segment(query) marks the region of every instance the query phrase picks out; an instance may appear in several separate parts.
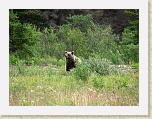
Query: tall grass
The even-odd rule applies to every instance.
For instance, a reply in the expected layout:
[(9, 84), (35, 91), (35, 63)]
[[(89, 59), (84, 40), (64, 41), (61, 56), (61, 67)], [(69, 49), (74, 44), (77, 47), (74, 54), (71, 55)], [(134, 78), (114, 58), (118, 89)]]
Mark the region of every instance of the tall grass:
[(12, 106), (69, 106), (108, 106), (131, 106), (138, 105), (139, 101), (139, 92), (138, 88), (139, 80), (138, 72), (136, 71), (129, 72), (122, 75), (117, 74), (113, 74), (101, 75), (97, 73), (89, 71), (85, 64), (83, 67), (81, 72), (79, 67), (70, 72), (69, 73), (65, 72), (64, 64), (62, 60), (60, 60), (61, 64), (59, 66), (50, 64), (46, 66), (39, 66), (37, 65), (27, 66), (22, 62), (15, 66), (10, 66), (9, 100), (9, 105)]

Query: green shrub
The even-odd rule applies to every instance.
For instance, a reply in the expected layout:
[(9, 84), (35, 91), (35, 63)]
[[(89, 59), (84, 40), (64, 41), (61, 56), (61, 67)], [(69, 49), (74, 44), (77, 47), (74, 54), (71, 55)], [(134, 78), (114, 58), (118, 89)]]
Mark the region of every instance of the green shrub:
[(101, 75), (105, 75), (118, 74), (119, 72), (119, 70), (113, 65), (111, 64), (113, 63), (108, 60), (104, 58), (102, 59), (94, 58), (90, 57), (88, 60), (84, 60), (83, 62), (85, 66), (86, 65), (88, 68), (90, 72), (97, 73)]
[(59, 61), (58, 59), (57, 66), (61, 66), (60, 67), (65, 65), (65, 60), (61, 59)]
[(95, 76), (92, 77), (93, 86), (98, 89), (98, 88), (102, 88), (103, 86), (103, 81), (102, 77), (99, 77), (95, 75)]
[(34, 65), (39, 65), (40, 61), (39, 59), (41, 58), (37, 57), (32, 57), (31, 59), (31, 63), (29, 64)]
[(57, 63), (57, 59), (54, 57), (50, 57), (50, 59), (49, 60), (52, 65), (56, 65)]
[(130, 66), (137, 71), (139, 71), (139, 63), (135, 63)]
[(132, 63), (139, 62), (139, 45), (129, 44), (127, 45), (122, 45), (120, 50), (121, 50), (122, 55), (120, 56), (122, 56), (122, 60), (126, 63), (128, 64)]
[(40, 57), (33, 57), (29, 58), (26, 58), (25, 63), (26, 61), (26, 65), (30, 66), (35, 65), (39, 65), (40, 63)]
[(88, 28), (91, 28), (92, 26), (92, 21), (93, 19), (91, 14), (89, 14), (85, 16), (83, 15), (75, 15), (67, 17), (67, 20), (68, 24), (71, 24), (73, 28), (77, 28), (81, 30), (82, 32), (86, 32)]
[(47, 64), (47, 62), (45, 58), (40, 58), (39, 61), (39, 65), (44, 66), (48, 65)]
[(75, 79), (80, 80), (78, 79), (85, 81), (87, 81), (89, 78), (89, 71), (87, 66), (85, 65), (78, 65), (80, 66), (76, 66), (78, 67), (71, 70), (73, 75), (74, 75)]
[(14, 56), (9, 56), (9, 61), (10, 65), (16, 65), (18, 61), (18, 60), (19, 59)]
[(129, 64), (131, 63), (135, 63), (139, 62), (139, 10), (135, 10), (137, 9), (133, 10), (125, 10), (126, 15), (133, 16), (135, 16), (133, 17), (137, 19), (133, 20), (130, 20), (128, 21), (130, 25), (128, 27), (124, 28), (124, 31), (122, 33), (122, 39), (120, 43), (120, 49), (122, 56), (122, 60), (123, 58), (124, 62)]
[(32, 50), (33, 45), (36, 43), (37, 43), (37, 39), (39, 38), (39, 33), (41, 32), (37, 31), (37, 29), (31, 24), (26, 23), (22, 23), (18, 20), (18, 16), (17, 14), (12, 11), (14, 10), (10, 10), (9, 13), (10, 13), (9, 16), (10, 16), (9, 19), (9, 31), (10, 29), (9, 36), (9, 50), (11, 54), (16, 54), (16, 56), (17, 56), (21, 59), (27, 59), (25, 58), (30, 57), (34, 55), (34, 52)]
[(131, 68), (138, 69), (139, 69), (139, 63), (135, 63), (131, 65), (133, 67)]
[[(103, 85), (105, 89), (116, 91), (117, 88), (117, 90), (120, 89), (120, 90), (127, 87), (129, 82), (130, 82), (130, 77), (126, 76), (123, 76), (115, 75), (108, 78), (106, 77), (103, 78)], [(134, 80), (133, 78), (132, 80)]]
[[(57, 29), (53, 28), (54, 27), (48, 28), (43, 29), (45, 30), (40, 31), (34, 26), (31, 24), (26, 24), (28, 23), (21, 24), (18, 18), (18, 15), (11, 11), (10, 12), (10, 20), (9, 24), (10, 28), (10, 38), (9, 43), (10, 49), (10, 53), (21, 59), (26, 59), (28, 65), (36, 65), (43, 64), (45, 65), (50, 63), (53, 65), (57, 65), (61, 66), (63, 63), (63, 61), (57, 61), (63, 58), (64, 52), (66, 50), (70, 51), (74, 50), (76, 56), (85, 57), (83, 58), (89, 59), (90, 56), (98, 59), (105, 58), (109, 60), (114, 64), (129, 63), (134, 63), (139, 61), (139, 54), (138, 33), (138, 29), (133, 32), (130, 27), (125, 28), (122, 34), (122, 41), (117, 45), (115, 41), (119, 41), (120, 39), (118, 35), (112, 33), (112, 29), (110, 25), (100, 25), (93, 23), (92, 15), (85, 15), (87, 16), (79, 15), (69, 16), (67, 19), (67, 23), (62, 25)], [(101, 62), (97, 60), (98, 64), (92, 71), (98, 72), (102, 75), (107, 75), (109, 71), (104, 68), (107, 63), (98, 63)], [(10, 60), (13, 65), (17, 60), (13, 58)], [(138, 26), (138, 23), (132, 22), (133, 26)], [(116, 53), (119, 49), (120, 53)], [(98, 66), (102, 65), (101, 68)]]
[(122, 57), (121, 59), (121, 54), (119, 53), (112, 53), (114, 52), (111, 53), (109, 58), (112, 63), (117, 64), (122, 64), (123, 62)]
[(19, 60), (17, 64), (17, 69), (18, 67), (19, 74), (25, 74), (25, 68), (26, 70), (25, 65), (25, 60)]

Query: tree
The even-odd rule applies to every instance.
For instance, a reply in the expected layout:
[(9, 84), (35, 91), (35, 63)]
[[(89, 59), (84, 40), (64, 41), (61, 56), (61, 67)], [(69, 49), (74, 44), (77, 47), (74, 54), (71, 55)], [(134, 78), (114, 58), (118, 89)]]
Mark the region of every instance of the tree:
[(25, 58), (29, 56), (32, 56), (32, 53), (31, 46), (33, 46), (36, 42), (37, 37), (38, 39), (37, 35), (38, 37), (38, 32), (36, 32), (36, 28), (34, 28), (31, 24), (23, 23), (22, 25), (18, 19), (18, 16), (16, 12), (15, 14), (13, 10), (10, 10), (9, 13), (9, 48), (10, 54), (13, 54), (19, 57), (20, 58)]
[(92, 26), (93, 20), (92, 22), (93, 19), (91, 14), (89, 14), (85, 16), (81, 15), (75, 15), (71, 16), (71, 14), (68, 18), (67, 16), (67, 20), (68, 24), (71, 24), (73, 28), (77, 28), (81, 30), (82, 32), (86, 32), (88, 28), (91, 28)]
[(18, 15), (19, 18), (18, 18), (21, 24), (22, 22), (22, 24), (25, 23), (32, 24), (37, 27), (41, 29), (42, 31), (44, 28), (44, 24), (45, 20), (44, 19), (41, 15), (41, 10), (35, 9), (13, 9), (13, 11), (15, 11)]
[(139, 10), (135, 10), (137, 9), (133, 10), (127, 10), (124, 12), (128, 15), (132, 16), (132, 17), (137, 19), (135, 20), (130, 20), (128, 21), (130, 25), (131, 26), (126, 27), (123, 32), (122, 35), (122, 41), (120, 43), (120, 48), (122, 55), (122, 59), (126, 62), (128, 63), (133, 62), (139, 62)]

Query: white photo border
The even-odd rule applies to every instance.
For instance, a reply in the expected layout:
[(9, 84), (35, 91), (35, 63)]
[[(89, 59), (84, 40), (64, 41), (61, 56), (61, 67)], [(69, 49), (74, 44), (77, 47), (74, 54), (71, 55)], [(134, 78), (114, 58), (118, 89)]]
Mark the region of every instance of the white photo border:
[[(0, 63), (0, 115), (148, 115), (148, 1), (144, 0), (2, 0), (0, 3), (0, 11), (1, 15), (0, 22), (1, 26), (0, 27), (0, 56), (1, 54)], [(9, 9), (139, 9), (139, 64), (139, 106), (9, 106)]]

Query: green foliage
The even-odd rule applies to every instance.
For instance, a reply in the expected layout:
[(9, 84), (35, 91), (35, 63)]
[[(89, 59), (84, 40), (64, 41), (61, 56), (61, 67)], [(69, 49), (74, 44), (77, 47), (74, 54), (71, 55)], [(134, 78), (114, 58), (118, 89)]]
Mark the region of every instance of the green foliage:
[[(20, 59), (30, 60), (26, 64), (47, 64), (48, 56), (56, 58), (57, 62), (56, 60), (52, 65), (56, 65), (58, 60), (63, 59), (65, 50), (70, 51), (75, 51), (75, 56), (86, 58), (84, 59), (89, 59), (90, 56), (96, 58), (100, 59), (105, 58), (115, 64), (128, 63), (139, 62), (139, 54), (138, 35), (137, 37), (138, 31), (137, 27), (138, 21), (130, 21), (131, 25), (127, 28), (125, 28), (122, 34), (122, 40), (118, 46), (116, 45), (115, 41), (120, 39), (117, 35), (112, 33), (111, 27), (104, 25), (100, 26), (93, 23), (91, 15), (85, 15), (87, 16), (79, 15), (70, 16), (66, 19), (68, 20), (67, 24), (64, 24), (57, 29), (53, 28), (46, 28), (41, 32), (37, 30), (37, 28), (30, 24), (21, 23), (18, 18), (18, 14), (15, 14), (12, 9), (10, 12), (10, 54)], [(52, 62), (53, 59), (49, 59)], [(44, 61), (38, 61), (42, 59)]]
[(61, 59), (57, 61), (57, 66), (61, 66), (60, 67), (65, 65), (65, 60)]
[(10, 56), (9, 59), (9, 64), (12, 65), (16, 65), (18, 61), (18, 60), (19, 59), (14, 56)]
[(138, 69), (139, 69), (139, 63), (137, 63), (130, 65), (133, 67), (131, 68)]
[(19, 20), (18, 19), (17, 14), (14, 13), (13, 10), (10, 10), (10, 14), (9, 31), (10, 29), (9, 36), (9, 46), (10, 54), (13, 54), (20, 58), (24, 59), (28, 56), (32, 56), (33, 54), (31, 47), (35, 44), (39, 34), (40, 33), (36, 31), (36, 27), (35, 29), (31, 24), (21, 24)]
[(111, 64), (113, 63), (106, 59), (99, 59), (91, 57), (87, 60), (83, 61), (83, 63), (87, 66), (90, 71), (90, 72), (97, 73), (101, 75), (109, 75), (114, 74), (118, 74), (121, 72), (113, 65)]
[(25, 60), (19, 60), (17, 66), (19, 73), (20, 74), (25, 74)]
[(109, 58), (111, 62), (115, 64), (122, 64), (123, 62), (123, 60), (121, 56), (123, 56), (118, 52), (115, 53), (111, 52), (109, 57), (108, 60)]
[(122, 41), (120, 43), (120, 51), (122, 55), (122, 59), (127, 63), (135, 62), (139, 62), (139, 42), (138, 44), (139, 39), (136, 35), (135, 31), (136, 32), (139, 30), (137, 29), (134, 31), (132, 30), (128, 27), (129, 28), (125, 28), (123, 33), (122, 36)]
[[(24, 68), (20, 73), (18, 66), (11, 66), (9, 72), (10, 72), (9, 95), (10, 102), (8, 103), (12, 106), (21, 106), (25, 105), (34, 106), (42, 106), (46, 105), (55, 106), (57, 105), (62, 106), (88, 106), (92, 105), (97, 106), (101, 105), (106, 106), (104, 105), (114, 106), (125, 105), (123, 106), (138, 105), (139, 103), (139, 76), (138, 72), (130, 72), (123, 76), (119, 75), (108, 75), (104, 76), (88, 71), (88, 68), (84, 65), (79, 67), (84, 69), (75, 68), (72, 72), (66, 73), (64, 67), (59, 67), (55, 68), (54, 66), (50, 64), (47, 66), (37, 66), (33, 65), (24, 67), (24, 61), (20, 61), (20, 66)], [(79, 69), (77, 72), (74, 70)], [(89, 77), (87, 72), (89, 72)]]
[(81, 47), (82, 49), (83, 45), (83, 41), (84, 37), (83, 32), (82, 32), (78, 29), (69, 29), (67, 36), (67, 41), (65, 41), (66, 46), (66, 50), (67, 48), (72, 51), (73, 49), (77, 54), (78, 55), (82, 56), (83, 55)]
[(44, 31), (43, 30), (37, 44), (35, 44), (34, 48), (35, 56), (45, 57), (50, 56), (58, 58), (56, 59), (61, 59), (63, 57), (65, 46), (64, 42), (63, 42), (59, 40), (57, 35), (56, 33), (57, 31), (55, 29), (51, 28), (52, 29), (45, 28)]
[(92, 77), (93, 86), (98, 89), (103, 87), (103, 78), (95, 75), (95, 76)]
[(37, 57), (28, 58), (26, 61), (26, 64), (31, 66), (32, 65), (46, 66), (50, 64), (54, 65), (60, 65), (61, 65), (61, 61), (62, 63), (63, 64), (62, 60), (60, 60), (59, 64), (58, 63), (57, 59), (54, 57), (47, 56), (43, 58)]
[[(17, 23), (16, 27), (10, 25), (10, 31), (12, 32), (12, 34), (10, 33), (10, 54), (13, 54), (20, 58), (24, 58), (24, 59), (32, 57), (37, 57), (34, 59), (45, 58), (48, 56), (55, 57), (59, 60), (59, 59), (63, 59), (65, 49), (66, 50), (71, 51), (75, 51), (75, 55), (80, 57), (89, 58), (89, 56), (93, 54), (97, 55), (101, 58), (106, 58), (114, 62), (115, 63), (119, 63), (119, 59), (118, 61), (115, 57), (115, 60), (111, 58), (111, 56), (115, 56), (116, 54), (117, 47), (114, 41), (116, 39), (119, 37), (113, 34), (110, 26), (103, 26), (95, 25), (92, 20), (92, 16), (90, 15), (85, 16), (79, 15), (75, 15), (77, 16), (71, 16), (70, 15), (68, 24), (65, 24), (59, 27), (59, 29), (50, 28), (46, 28), (41, 32), (38, 31), (30, 25), (28, 24), (24, 24), (22, 25), (19, 21), (14, 23), (13, 21), (13, 25)], [(82, 22), (85, 27), (86, 25), (85, 32), (81, 29), (84, 28), (81, 24), (77, 21), (77, 19)], [(14, 15), (15, 16), (16, 15), (15, 20), (17, 16), (17, 15), (12, 12), (11, 13), (10, 18)], [(21, 28), (22, 28), (24, 32), (19, 32)], [(15, 36), (11, 35), (15, 33)], [(11, 20), (10, 20), (10, 24), (12, 23)], [(39, 63), (38, 59), (36, 62)], [(15, 28), (18, 30), (13, 30)]]
[(137, 9), (133, 10), (126, 10), (125, 13), (130, 16), (134, 16), (133, 17), (137, 19), (135, 20), (130, 20), (128, 21), (130, 25), (131, 26), (129, 26), (125, 29), (129, 29), (133, 35), (131, 35), (132, 37), (132, 42), (130, 43), (133, 43), (135, 45), (139, 44), (139, 10)]
[(115, 89), (119, 89), (120, 87), (120, 89), (124, 87), (125, 89), (127, 86), (127, 79), (124, 78), (126, 77), (123, 77), (115, 75), (116, 76), (111, 77), (110, 79), (104, 78), (103, 81), (104, 84), (103, 84), (106, 89), (109, 90), (109, 89), (114, 91), (115, 93)]
[(110, 26), (103, 26), (95, 25), (94, 23), (94, 30), (88, 29), (86, 35), (84, 42), (83, 51), (86, 51), (86, 53), (84, 53), (88, 58), (90, 55), (90, 53), (96, 54), (100, 55), (101, 58), (107, 58), (107, 59), (111, 56), (111, 52), (116, 53), (117, 47), (114, 41), (114, 40), (118, 38), (118, 36), (112, 34), (112, 30)]
[(127, 63), (130, 63), (139, 62), (139, 10), (126, 10), (125, 13), (131, 16), (137, 17), (135, 18), (138, 20), (130, 21), (129, 22), (130, 24), (131, 25), (124, 29), (124, 30), (122, 34), (122, 41), (120, 43), (120, 50), (122, 55), (122, 59)]
[(23, 10), (19, 9), (15, 9), (14, 11), (18, 13), (20, 23), (21, 21), (21, 23), (34, 24), (32, 25), (39, 27), (37, 28), (43, 29), (44, 25), (44, 21), (45, 21), (43, 17), (41, 15), (41, 11), (36, 9), (21, 9)]
[(135, 71), (139, 72), (139, 63), (135, 63), (130, 66), (134, 69), (135, 69)]
[(89, 78), (89, 70), (87, 66), (85, 65), (81, 65), (77, 66), (77, 68), (73, 69), (72, 70), (72, 74), (74, 74), (75, 79), (80, 80), (87, 81)]
[(49, 59), (49, 63), (53, 64), (51, 65), (56, 65), (57, 63), (57, 59), (54, 57), (50, 57)]
[(121, 57), (122, 55), (122, 61), (123, 59), (126, 63), (130, 64), (129, 63), (139, 62), (139, 45), (129, 44), (127, 45), (122, 45), (120, 50), (122, 54)]
[(88, 28), (91, 28), (92, 26), (92, 21), (93, 19), (91, 14), (89, 14), (85, 16), (81, 15), (75, 15), (71, 16), (71, 14), (68, 18), (67, 16), (67, 23), (72, 25), (73, 28), (77, 28), (81, 30), (82, 32), (86, 32)]

